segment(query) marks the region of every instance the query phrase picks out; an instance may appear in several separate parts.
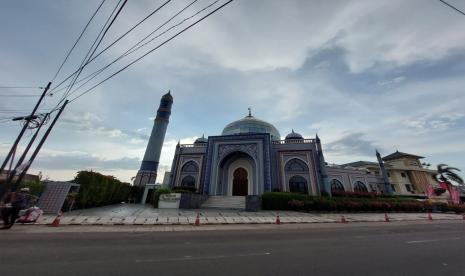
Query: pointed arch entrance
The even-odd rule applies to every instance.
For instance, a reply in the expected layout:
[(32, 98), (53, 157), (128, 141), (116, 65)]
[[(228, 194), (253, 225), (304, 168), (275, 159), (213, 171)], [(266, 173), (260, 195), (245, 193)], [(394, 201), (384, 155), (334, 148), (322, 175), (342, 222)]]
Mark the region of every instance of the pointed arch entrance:
[(258, 183), (257, 178), (256, 165), (254, 159), (249, 155), (242, 152), (234, 152), (225, 157), (219, 164), (218, 169), (218, 178), (212, 194), (228, 196), (241, 196), (257, 194), (258, 192), (258, 188), (256, 184)]
[(239, 167), (234, 171), (233, 176), (233, 188), (232, 195), (235, 196), (244, 196), (248, 195), (248, 175), (247, 170), (241, 167)]

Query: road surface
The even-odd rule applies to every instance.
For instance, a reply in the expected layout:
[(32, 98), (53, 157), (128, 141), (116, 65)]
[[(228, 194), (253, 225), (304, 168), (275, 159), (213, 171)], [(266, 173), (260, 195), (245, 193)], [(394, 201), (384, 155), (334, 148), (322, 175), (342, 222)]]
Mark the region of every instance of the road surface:
[(426, 223), (413, 223), (329, 224), (317, 227), (309, 226), (300, 227), (284, 225), (272, 228), (249, 230), (195, 231), (167, 232), (131, 232), (129, 227), (127, 231), (113, 232), (80, 232), (26, 233), (18, 227), (12, 231), (0, 231), (0, 270), (2, 275), (188, 275), (369, 275), (465, 275), (465, 222), (435, 222)]

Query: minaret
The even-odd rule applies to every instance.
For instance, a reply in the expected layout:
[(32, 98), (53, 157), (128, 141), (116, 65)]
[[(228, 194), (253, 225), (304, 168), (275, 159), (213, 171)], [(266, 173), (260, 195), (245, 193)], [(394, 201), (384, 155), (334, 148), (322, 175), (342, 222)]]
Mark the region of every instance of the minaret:
[(327, 195), (331, 196), (331, 190), (330, 186), (327, 172), (326, 168), (326, 164), (323, 153), (320, 139), (316, 133), (316, 140), (315, 138), (317, 149), (317, 154), (319, 163), (321, 180), (322, 182), (322, 186), (320, 190), (325, 192)]
[(173, 103), (173, 98), (169, 91), (168, 93), (162, 96), (155, 120), (154, 121), (154, 125), (149, 140), (144, 156), (140, 169), (137, 174), (134, 183), (135, 186), (143, 186), (147, 184), (155, 184), (160, 156), (171, 112), (171, 108)]
[(382, 160), (380, 153), (376, 150), (376, 155), (380, 168), (384, 183), (384, 192), (385, 190), (386, 194), (391, 195), (393, 194), (393, 191), (390, 183), (389, 180), (386, 169)]

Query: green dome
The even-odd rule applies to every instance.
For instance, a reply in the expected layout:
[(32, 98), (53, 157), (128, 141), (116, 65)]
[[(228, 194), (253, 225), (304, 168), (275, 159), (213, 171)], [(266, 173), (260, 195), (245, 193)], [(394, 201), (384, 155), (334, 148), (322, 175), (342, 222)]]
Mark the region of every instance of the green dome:
[(194, 142), (194, 144), (203, 144), (208, 143), (208, 139), (204, 137), (204, 135), (202, 135), (202, 137), (197, 138)]
[(285, 138), (285, 140), (302, 140), (303, 138), (304, 137), (300, 134), (295, 132), (294, 131), (292, 128), (292, 132), (288, 134)]
[(249, 114), (249, 115), (242, 119), (233, 122), (227, 125), (223, 130), (222, 135), (229, 135), (251, 133), (269, 133), (272, 140), (280, 140), (281, 138), (279, 131), (271, 124), (262, 120), (256, 118)]

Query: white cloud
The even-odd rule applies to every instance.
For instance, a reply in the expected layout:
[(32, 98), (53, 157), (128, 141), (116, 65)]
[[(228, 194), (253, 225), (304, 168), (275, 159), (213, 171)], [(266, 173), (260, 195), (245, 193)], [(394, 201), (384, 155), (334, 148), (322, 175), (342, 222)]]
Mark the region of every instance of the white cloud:
[[(381, 1), (250, 1), (238, 0), (129, 69), (69, 106), (47, 142), (39, 159), (52, 157), (84, 159), (100, 160), (102, 170), (108, 170), (109, 160), (140, 160), (144, 153), (159, 97), (171, 88), (175, 99), (173, 113), (161, 156), (160, 175), (170, 167), (177, 142), (173, 137), (188, 137), (181, 143), (190, 143), (202, 132), (219, 134), (225, 124), (242, 116), (250, 105), (257, 117), (275, 124), (283, 134), (292, 128), (309, 138), (318, 132), (325, 146), (332, 146), (327, 155), (328, 162), (348, 162), (364, 156), (359, 153), (375, 144), (389, 151), (398, 148), (423, 155), (463, 151), (463, 108), (465, 101), (463, 74), (463, 64), (444, 63), (452, 55), (465, 51), (464, 18), (437, 1)], [(8, 12), (7, 8), (0, 10), (0, 17), (11, 23), (0, 31), (0, 36), (13, 38), (0, 46), (0, 59), (9, 64), (8, 70), (0, 68), (3, 83), (41, 82), (56, 70), (58, 55), (71, 44), (94, 4), (68, 4), (49, 6), (39, 3), (29, 9), (40, 9), (47, 14), (45, 19), (34, 14), (36, 24)], [(130, 3), (108, 38), (116, 37), (158, 4), (150, 0)], [(143, 30), (132, 35), (103, 57), (101, 61), (110, 60), (186, 2), (174, 1), (152, 21), (147, 22)], [(348, 133), (364, 133), (358, 141), (366, 146), (354, 153), (343, 143)], [(13, 141), (18, 130), (15, 125), (3, 124), (0, 133), (1, 142)], [(0, 108), (31, 108), (32, 102), (1, 101)], [(138, 165), (132, 170), (122, 168), (115, 172), (127, 181), (137, 172)], [(42, 43), (35, 37), (53, 34), (54, 44)], [(50, 175), (63, 175), (64, 170), (46, 169)], [(61, 94), (47, 100), (46, 106), (53, 106)], [(199, 0), (197, 8), (206, 3)], [(58, 18), (61, 24), (51, 24)], [(9, 5), (23, 5), (12, 1)], [(21, 35), (11, 36), (7, 31)], [(445, 76), (448, 69), (451, 76)]]

